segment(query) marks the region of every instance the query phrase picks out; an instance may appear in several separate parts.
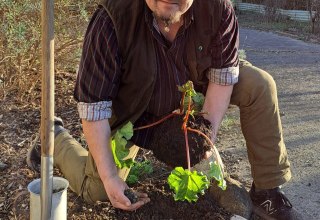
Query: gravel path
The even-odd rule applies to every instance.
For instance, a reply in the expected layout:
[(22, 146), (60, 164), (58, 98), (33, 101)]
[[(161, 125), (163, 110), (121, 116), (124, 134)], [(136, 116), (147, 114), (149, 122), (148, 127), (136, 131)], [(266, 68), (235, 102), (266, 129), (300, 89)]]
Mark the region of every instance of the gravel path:
[(316, 220), (320, 219), (320, 124), (320, 45), (308, 43), (298, 40), (268, 32), (264, 32), (242, 28), (240, 31), (240, 47), (246, 51), (248, 61), (270, 73), (276, 81), (278, 90), (280, 110), (283, 114), (282, 119), (285, 140), (292, 166), (293, 178), (289, 183), (284, 186), (284, 190), (296, 208), (304, 214), (306, 220)]

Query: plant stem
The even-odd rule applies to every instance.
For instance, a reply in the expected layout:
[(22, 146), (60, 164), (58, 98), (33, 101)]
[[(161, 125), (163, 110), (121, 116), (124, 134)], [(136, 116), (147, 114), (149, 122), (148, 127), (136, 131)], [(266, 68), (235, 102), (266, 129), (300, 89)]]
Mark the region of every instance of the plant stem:
[(176, 113), (174, 112), (170, 114), (155, 122), (147, 125), (132, 129), (134, 130), (134, 131), (143, 129), (151, 127), (161, 123), (166, 120), (176, 115), (181, 115), (181, 113)]
[(183, 111), (184, 105), (184, 100), (186, 92), (183, 92), (181, 102), (180, 109), (180, 113), (184, 112)]
[(184, 122), (183, 123), (182, 128), (184, 132), (185, 138), (186, 150), (187, 158), (188, 170), (191, 170), (190, 154), (189, 149), (188, 136), (187, 123), (188, 121), (191, 108), (191, 96), (189, 96), (189, 99), (188, 108), (186, 112), (186, 114), (184, 118)]
[(220, 166), (223, 176), (224, 176), (224, 165), (221, 158), (219, 153), (217, 149), (213, 143), (207, 135), (206, 135), (202, 132), (198, 130), (190, 128), (190, 127), (185, 128), (190, 131), (194, 132), (204, 137), (210, 144), (212, 146), (215, 159), (218, 163)]
[(187, 162), (188, 170), (192, 170), (191, 169), (190, 155), (189, 151), (188, 136), (187, 131), (188, 131), (186, 127), (184, 130), (185, 142), (186, 146)]

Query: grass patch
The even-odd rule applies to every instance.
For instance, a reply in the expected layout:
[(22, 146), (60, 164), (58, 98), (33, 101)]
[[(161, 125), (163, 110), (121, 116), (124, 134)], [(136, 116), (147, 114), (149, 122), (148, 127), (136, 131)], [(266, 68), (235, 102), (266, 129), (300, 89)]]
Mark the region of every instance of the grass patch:
[(233, 116), (227, 115), (225, 115), (223, 121), (221, 122), (221, 126), (220, 126), (222, 130), (229, 130), (232, 126), (236, 124), (236, 120)]

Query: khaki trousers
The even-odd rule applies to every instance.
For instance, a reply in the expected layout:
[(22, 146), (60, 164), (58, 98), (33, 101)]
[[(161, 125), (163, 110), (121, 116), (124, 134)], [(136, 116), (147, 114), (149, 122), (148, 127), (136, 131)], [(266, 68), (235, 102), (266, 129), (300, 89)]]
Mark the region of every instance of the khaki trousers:
[[(266, 72), (253, 66), (248, 62), (242, 61), (240, 67), (240, 72), (239, 81), (234, 87), (231, 99), (231, 104), (237, 105), (240, 110), (240, 118), (242, 131), (246, 141), (248, 156), (251, 166), (252, 176), (257, 188), (268, 189), (276, 187), (285, 183), (291, 178), (290, 166), (282, 135), (282, 129), (279, 112), (276, 86), (272, 77)], [(70, 183), (70, 188), (87, 202), (92, 203), (96, 201), (104, 201), (108, 199), (102, 183), (99, 177), (95, 163), (90, 153), (86, 150), (73, 138), (66, 132), (61, 132), (55, 139), (54, 165), (59, 168), (65, 177)]]

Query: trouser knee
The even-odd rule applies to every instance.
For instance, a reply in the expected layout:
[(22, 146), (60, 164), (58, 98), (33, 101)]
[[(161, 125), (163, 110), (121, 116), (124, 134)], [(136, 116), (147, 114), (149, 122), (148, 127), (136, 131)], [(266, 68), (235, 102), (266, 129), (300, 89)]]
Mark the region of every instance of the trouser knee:
[(99, 201), (103, 202), (108, 200), (108, 197), (105, 191), (104, 186), (101, 180), (96, 178), (94, 178), (86, 177), (83, 183), (82, 189), (80, 193), (80, 195), (86, 203), (93, 204), (98, 201)]
[(248, 62), (246, 62), (240, 66), (239, 81), (234, 87), (233, 93), (231, 99), (231, 104), (234, 104), (240, 107), (246, 107), (251, 106), (255, 104), (259, 104), (265, 106), (270, 106), (270, 104), (277, 103), (277, 93), (276, 84), (273, 78), (270, 74), (265, 71), (253, 66)]

